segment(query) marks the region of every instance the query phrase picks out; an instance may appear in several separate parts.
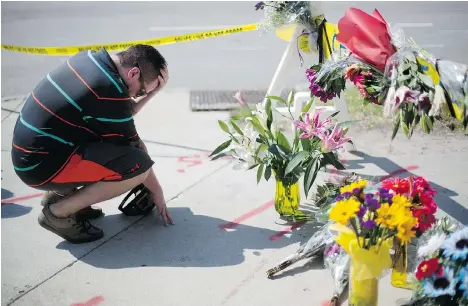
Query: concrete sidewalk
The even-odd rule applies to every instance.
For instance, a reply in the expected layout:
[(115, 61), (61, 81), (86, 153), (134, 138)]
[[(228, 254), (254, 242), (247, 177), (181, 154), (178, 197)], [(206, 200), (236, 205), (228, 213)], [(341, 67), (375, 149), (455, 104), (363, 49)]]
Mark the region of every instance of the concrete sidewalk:
[[(206, 155), (226, 138), (217, 125), (217, 119), (228, 119), (228, 113), (191, 113), (189, 107), (189, 92), (166, 91), (155, 98), (136, 119), (137, 127), (155, 162), (154, 168), (165, 190), (165, 195), (176, 225), (165, 228), (155, 214), (142, 219), (123, 217), (117, 207), (123, 197), (100, 204), (107, 216), (94, 223), (105, 230), (105, 238), (90, 244), (73, 245), (39, 227), (36, 220), (40, 209), (40, 192), (26, 187), (14, 174), (10, 156), (12, 131), (21, 106), (21, 100), (2, 101), (2, 108), (14, 111), (2, 111), (2, 199), (17, 198), (9, 204), (2, 204), (2, 305), (256, 305), (318, 305), (332, 296), (333, 288), (330, 273), (319, 265), (306, 265), (302, 262), (290, 268), (273, 280), (266, 279), (266, 270), (296, 250), (300, 242), (306, 241), (314, 231), (314, 226), (308, 224), (291, 232), (290, 227), (279, 221), (272, 205), (274, 186), (273, 181), (256, 184), (255, 172), (234, 172), (231, 160), (209, 161)], [(376, 178), (388, 175), (423, 174), (438, 190), (437, 204), (443, 209), (438, 215), (450, 214), (463, 223), (468, 224), (468, 178), (465, 174), (468, 169), (468, 143), (453, 136), (440, 137), (415, 135), (413, 140), (409, 141), (400, 136), (393, 143), (393, 149), (389, 151), (389, 136), (379, 131), (353, 131), (360, 154), (343, 154), (349, 171)], [(379, 305), (395, 305), (396, 301), (410, 296), (410, 291), (392, 288), (387, 277), (380, 282), (381, 298)], [(322, 173), (319, 182), (326, 176)]]

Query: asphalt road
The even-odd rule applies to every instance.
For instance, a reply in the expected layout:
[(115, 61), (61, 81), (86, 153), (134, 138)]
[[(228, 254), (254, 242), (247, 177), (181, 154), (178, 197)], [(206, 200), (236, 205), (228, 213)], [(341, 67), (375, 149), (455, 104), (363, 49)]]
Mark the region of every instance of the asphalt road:
[[(79, 45), (106, 43), (184, 34), (223, 27), (257, 22), (262, 18), (262, 12), (253, 10), (254, 2), (131, 2), (1, 2), (2, 43), (31, 46)], [(168, 60), (171, 76), (168, 87), (174, 89), (205, 89), (216, 90), (261, 89), (267, 88), (286, 45), (272, 34), (261, 35), (256, 31), (206, 40), (158, 47)], [(377, 7), (388, 22), (401, 24), (408, 35), (412, 36), (420, 45), (437, 56), (465, 63), (468, 44), (468, 2), (324, 2), (323, 6), (328, 20), (335, 23), (343, 16), (347, 7), (357, 7), (369, 12)], [(1, 93), (2, 97), (29, 93), (39, 80), (58, 64), (64, 61), (66, 57), (55, 57), (14, 53), (2, 51), (1, 61), (2, 79)]]

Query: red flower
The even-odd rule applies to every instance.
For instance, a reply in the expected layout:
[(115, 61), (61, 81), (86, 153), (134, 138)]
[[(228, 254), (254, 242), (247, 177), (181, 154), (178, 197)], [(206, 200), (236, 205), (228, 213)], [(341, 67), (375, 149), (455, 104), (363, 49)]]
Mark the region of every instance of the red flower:
[(414, 196), (417, 194), (427, 194), (431, 196), (433, 196), (437, 194), (436, 190), (432, 188), (428, 182), (422, 177), (415, 177), (413, 181), (413, 185), (412, 196)]
[(437, 205), (433, 197), (428, 194), (420, 194), (419, 198), (422, 205), (425, 210), (429, 213), (434, 214), (437, 210)]
[(406, 179), (402, 179), (397, 177), (395, 178), (390, 178), (385, 180), (381, 182), (381, 187), (384, 188), (391, 190), (399, 194), (404, 194), (409, 192), (410, 186), (409, 181)]
[(415, 274), (416, 278), (420, 280), (423, 278), (430, 276), (439, 270), (440, 266), (437, 258), (432, 258), (434, 259), (426, 260), (420, 263)]
[(436, 220), (433, 213), (432, 213), (425, 207), (421, 207), (423, 208), (415, 208), (413, 211), (413, 216), (418, 219), (418, 223), (415, 228), (419, 230), (422, 234), (434, 224)]

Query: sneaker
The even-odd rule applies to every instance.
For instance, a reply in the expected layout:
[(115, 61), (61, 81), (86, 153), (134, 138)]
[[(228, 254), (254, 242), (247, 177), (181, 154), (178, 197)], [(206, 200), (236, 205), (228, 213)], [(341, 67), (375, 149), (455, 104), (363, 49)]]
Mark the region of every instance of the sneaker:
[(78, 220), (75, 214), (67, 218), (59, 218), (53, 215), (50, 210), (49, 205), (45, 205), (38, 218), (39, 225), (48, 230), (58, 235), (71, 243), (83, 243), (95, 241), (101, 239), (104, 235), (102, 230), (94, 226), (86, 220)]
[[(87, 220), (96, 219), (104, 215), (104, 214), (101, 208), (94, 208), (90, 206), (89, 206), (75, 213), (77, 219), (82, 221)], [(56, 193), (51, 191), (47, 191), (44, 195), (42, 199), (41, 204), (42, 206), (54, 204), (63, 198), (77, 191), (79, 189), (75, 188), (72, 192), (68, 194), (60, 195)]]

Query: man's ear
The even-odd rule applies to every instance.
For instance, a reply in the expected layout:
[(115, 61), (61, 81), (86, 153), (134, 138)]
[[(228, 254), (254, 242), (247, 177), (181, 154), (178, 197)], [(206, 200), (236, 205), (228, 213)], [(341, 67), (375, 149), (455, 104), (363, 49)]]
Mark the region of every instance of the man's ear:
[(140, 75), (141, 72), (140, 72), (139, 68), (135, 67), (134, 67), (130, 69), (127, 74), (129, 79), (137, 78), (138, 79)]

